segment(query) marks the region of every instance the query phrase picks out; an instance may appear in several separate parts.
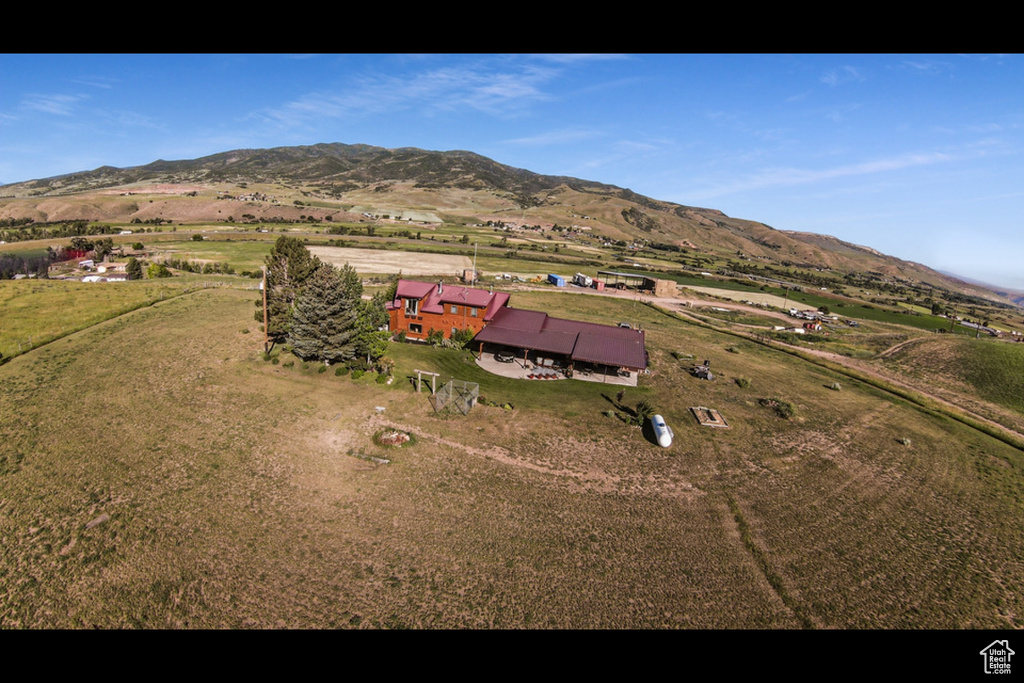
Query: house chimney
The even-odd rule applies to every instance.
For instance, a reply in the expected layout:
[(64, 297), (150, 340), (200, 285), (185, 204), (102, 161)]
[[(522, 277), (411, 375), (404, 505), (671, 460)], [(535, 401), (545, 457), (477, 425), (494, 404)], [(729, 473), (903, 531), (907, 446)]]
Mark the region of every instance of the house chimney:
[(439, 279), (437, 286), (438, 295), (439, 294), (441, 294), (443, 290), (443, 282)]

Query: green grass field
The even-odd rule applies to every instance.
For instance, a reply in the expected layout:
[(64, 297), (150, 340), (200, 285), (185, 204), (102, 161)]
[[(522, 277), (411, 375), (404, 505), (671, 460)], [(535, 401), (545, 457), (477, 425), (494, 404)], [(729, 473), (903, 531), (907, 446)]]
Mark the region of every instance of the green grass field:
[[(14, 358), (0, 371), (0, 628), (1020, 628), (1024, 587), (1024, 459), (1021, 452), (974, 429), (780, 351), (697, 326), (633, 302), (553, 292), (514, 294), (512, 305), (598, 322), (633, 321), (646, 329), (653, 370), (622, 402), (649, 400), (676, 431), (672, 448), (661, 449), (645, 433), (606, 413), (615, 407), (602, 385), (568, 381), (541, 383), (488, 377), (461, 352), (394, 344), (397, 380), (391, 385), (262, 360), (262, 338), (252, 316), (255, 292), (225, 287), (195, 291), (117, 316)], [(480, 383), (482, 393), (515, 409), (477, 405), (467, 417), (437, 415), (407, 379), (414, 367)], [(416, 445), (388, 450), (372, 438), (385, 427), (411, 431)], [(730, 429), (700, 427), (689, 412), (690, 405), (719, 409)], [(713, 383), (692, 378), (685, 355), (711, 360), (719, 376)], [(761, 403), (773, 397), (795, 408), (788, 420)], [(54, 305), (49, 292), (36, 290), (39, 311)]]
[(86, 283), (74, 281), (30, 279), (0, 282), (0, 355), (9, 357), (142, 306), (175, 296), (200, 286), (196, 278), (172, 278), (159, 280), (144, 280), (120, 283)]

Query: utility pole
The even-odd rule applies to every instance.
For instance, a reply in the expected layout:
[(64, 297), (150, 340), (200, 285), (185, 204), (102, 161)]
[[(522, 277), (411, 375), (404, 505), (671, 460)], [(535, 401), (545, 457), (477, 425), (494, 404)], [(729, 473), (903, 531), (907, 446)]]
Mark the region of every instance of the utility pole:
[(263, 267), (263, 280), (262, 282), (263, 298), (264, 330), (264, 353), (269, 353), (268, 320), (267, 295), (267, 268), (265, 264)]

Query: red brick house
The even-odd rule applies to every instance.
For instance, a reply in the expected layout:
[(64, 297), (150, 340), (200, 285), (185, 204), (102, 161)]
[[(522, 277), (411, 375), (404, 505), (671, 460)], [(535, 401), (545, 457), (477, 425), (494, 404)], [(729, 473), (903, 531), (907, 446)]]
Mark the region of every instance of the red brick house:
[(398, 284), (395, 299), (386, 305), (390, 317), (389, 328), (393, 333), (404, 332), (411, 339), (425, 339), (431, 330), (441, 331), (449, 339), (454, 332), (469, 329), (479, 333), (500, 309), (508, 305), (509, 294), (459, 286), (404, 280), (400, 280)]
[(510, 308), (508, 294), (439, 283), (399, 280), (394, 300), (385, 304), (390, 316), (389, 328), (392, 333), (404, 332), (411, 339), (426, 339), (431, 330), (441, 331), (447, 339), (456, 331), (472, 329), (481, 354), (485, 344), (499, 350), (514, 349), (538, 363), (556, 360), (570, 367), (607, 369), (641, 373), (648, 366), (644, 331), (550, 317), (546, 312)]

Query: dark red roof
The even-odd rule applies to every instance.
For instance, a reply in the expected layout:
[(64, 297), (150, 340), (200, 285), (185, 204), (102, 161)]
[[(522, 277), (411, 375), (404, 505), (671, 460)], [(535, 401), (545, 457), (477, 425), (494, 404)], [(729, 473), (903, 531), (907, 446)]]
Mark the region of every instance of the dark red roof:
[(646, 368), (647, 362), (643, 331), (550, 317), (546, 313), (505, 307), (500, 310), (486, 327), (475, 336), (476, 341), (505, 345), (512, 347), (565, 355), (575, 360), (639, 370)]
[(485, 309), (484, 320), (489, 321), (498, 310), (506, 306), (510, 295), (504, 292), (496, 292), (454, 285), (442, 285), (438, 283), (404, 280), (399, 280), (395, 300), (385, 305), (389, 309), (398, 308), (400, 299), (414, 299), (422, 301), (420, 313), (442, 314), (444, 304), (466, 305)]

